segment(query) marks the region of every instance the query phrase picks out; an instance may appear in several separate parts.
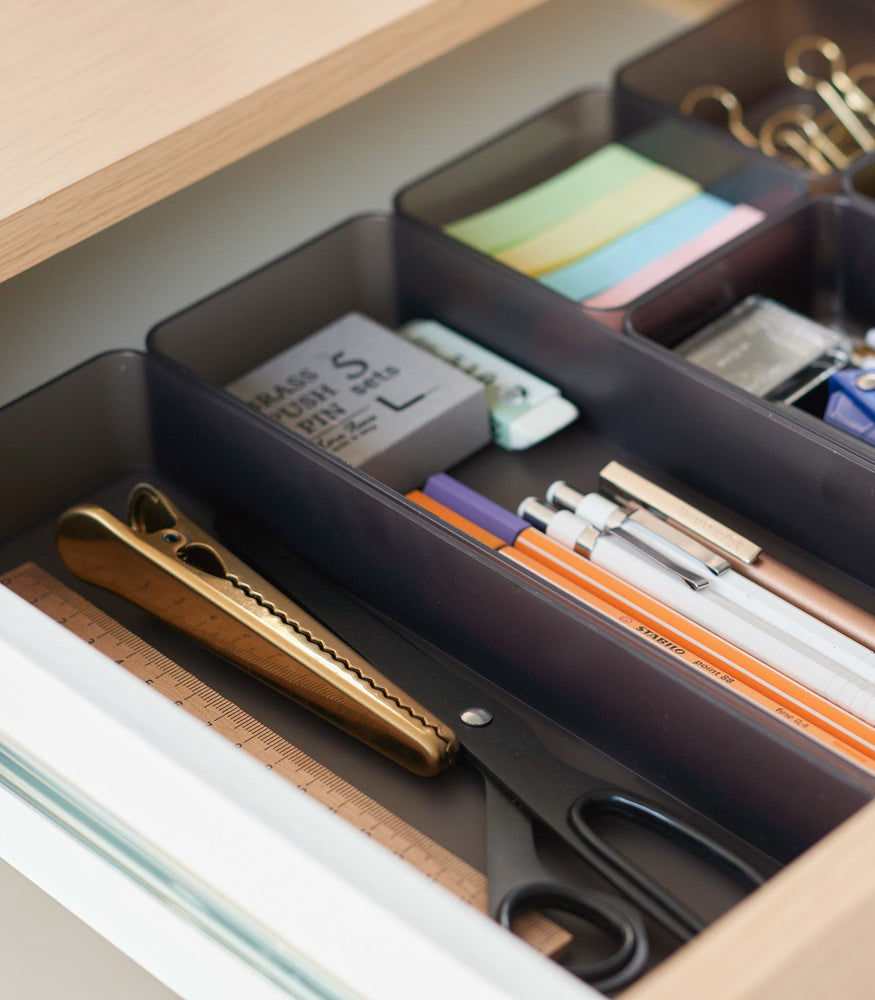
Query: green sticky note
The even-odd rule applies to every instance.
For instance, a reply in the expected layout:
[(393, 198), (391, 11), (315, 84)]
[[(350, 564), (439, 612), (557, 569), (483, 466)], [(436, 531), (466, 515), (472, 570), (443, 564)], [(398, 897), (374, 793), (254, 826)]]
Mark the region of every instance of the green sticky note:
[(602, 247), (700, 193), (701, 187), (690, 179), (651, 162), (646, 172), (574, 213), (567, 213), (563, 220), (523, 242), (495, 255), (497, 259), (531, 276), (538, 276), (571, 263)]
[(443, 227), (446, 233), (486, 253), (495, 254), (534, 236), (648, 171), (653, 165), (651, 161), (620, 144), (609, 144), (553, 177), (507, 200)]

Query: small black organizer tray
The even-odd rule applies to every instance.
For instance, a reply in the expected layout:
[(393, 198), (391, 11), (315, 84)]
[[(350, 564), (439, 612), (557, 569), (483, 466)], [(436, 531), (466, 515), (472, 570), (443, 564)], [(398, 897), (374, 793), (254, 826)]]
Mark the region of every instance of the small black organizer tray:
[[(755, 69), (764, 73), (790, 40), (814, 28), (822, 14), (827, 29), (850, 33), (856, 23), (875, 25), (875, 16), (853, 3), (830, 5), (763, 0), (749, 0), (618, 71), (616, 91), (590, 90), (577, 93), (404, 188), (395, 199), (399, 213), (451, 239), (440, 230), (446, 223), (496, 204), (557, 174), (609, 141), (620, 141), (643, 155), (697, 181), (706, 190), (733, 202), (745, 202), (766, 212), (764, 219), (622, 307), (598, 310), (584, 302), (577, 307), (594, 320), (618, 333), (638, 334), (668, 351), (751, 293), (759, 292), (819, 321), (859, 337), (875, 323), (875, 296), (871, 293), (867, 267), (875, 241), (875, 152), (854, 162), (832, 186), (844, 185), (853, 206), (837, 195), (810, 195), (801, 172), (744, 147), (708, 123), (684, 117), (648, 97), (643, 81), (667, 60), (682, 74), (704, 74), (715, 51), (722, 50), (716, 68), (740, 73), (742, 39), (763, 38), (756, 50)], [(826, 382), (782, 414), (785, 419), (868, 462), (875, 462), (871, 446), (819, 420), (826, 408), (827, 387)], [(736, 393), (748, 407), (774, 413), (780, 408), (703, 372), (698, 375), (710, 383), (709, 399)], [(831, 539), (814, 550), (825, 558), (837, 562), (834, 545), (848, 550), (854, 541), (833, 527), (824, 527)], [(790, 462), (780, 459), (787, 481), (786, 508), (790, 507), (801, 483)], [(747, 437), (748, 423), (734, 423), (740, 445), (761, 447), (760, 433)], [(693, 398), (685, 395), (686, 421), (696, 421)], [(514, 271), (518, 283), (535, 283), (535, 279)], [(693, 367), (691, 362), (676, 356), (669, 364)], [(734, 503), (745, 503), (737, 493), (724, 495)], [(623, 373), (631, 386), (635, 378), (631, 370)], [(780, 519), (765, 518), (780, 531)], [(709, 425), (707, 433), (729, 433)], [(703, 469), (690, 469), (694, 481)], [(861, 60), (860, 47), (849, 50)], [(853, 572), (868, 572), (858, 563)], [(762, 510), (750, 511), (762, 520)]]
[[(805, 185), (791, 168), (754, 153), (704, 123), (670, 116), (633, 95), (589, 88), (575, 93), (469, 152), (406, 186), (395, 198), (395, 209), (402, 215), (437, 229), (517, 195), (561, 172), (607, 144), (618, 141), (643, 156), (697, 182), (704, 190), (734, 204), (743, 202), (770, 214), (807, 195)], [(618, 329), (631, 302), (614, 309), (585, 309), (606, 325)], [(534, 280), (514, 271), (521, 280)]]
[[(837, 196), (819, 197), (782, 213), (643, 297), (625, 317), (626, 332), (672, 348), (751, 294), (765, 295), (821, 323), (860, 338), (875, 322), (875, 287), (872, 282), (870, 262), (875, 258), (875, 203), (869, 199)], [(751, 404), (772, 412), (778, 411), (798, 425), (840, 445), (868, 463), (875, 461), (875, 452), (869, 444), (820, 420), (826, 405), (827, 387), (822, 385), (790, 407), (749, 397)], [(718, 377), (703, 373), (716, 387), (726, 385)]]
[[(790, 43), (803, 36), (825, 36), (839, 45), (849, 67), (870, 62), (875, 38), (875, 9), (864, 0), (748, 0), (728, 8), (713, 18), (627, 62), (617, 70), (614, 82), (619, 99), (633, 98), (642, 102), (649, 114), (682, 117), (678, 107), (686, 94), (695, 87), (711, 84), (727, 87), (741, 102), (744, 123), (754, 134), (772, 113), (792, 105), (809, 105), (820, 111), (828, 107), (814, 91), (793, 87), (784, 70), (784, 53)], [(826, 175), (807, 170), (794, 171), (818, 192), (834, 191), (842, 187), (843, 177), (856, 166), (854, 161), (849, 168)], [(713, 129), (725, 135), (726, 114), (715, 101), (703, 102), (695, 113)], [(828, 63), (821, 57), (808, 57), (813, 61), (805, 67), (813, 74), (829, 76)]]
[[(354, 219), (161, 324), (148, 337), (152, 356), (131, 352), (104, 354), (0, 410), (0, 454), (8, 483), (0, 498), (0, 569), (33, 560), (245, 709), (473, 864), (483, 868), (482, 789), (476, 775), (461, 768), (426, 782), (406, 774), (124, 601), (72, 578), (59, 561), (53, 541), (55, 519), (72, 502), (96, 501), (123, 517), (125, 496), (137, 481), (151, 480), (209, 532), (218, 513), (233, 513), (277, 536), (347, 591), (378, 608), (445, 656), (473, 670), (537, 727), (549, 727), (552, 748), (573, 762), (575, 737), (588, 741), (612, 759), (705, 813), (783, 863), (800, 854), (874, 796), (875, 779), (703, 678), (686, 673), (666, 654), (648, 646), (420, 510), (400, 495), (253, 412), (219, 386), (353, 308), (391, 327), (414, 317), (434, 317), (557, 383), (582, 408), (581, 422), (529, 452), (510, 454), (490, 447), (450, 472), (508, 506), (560, 475), (582, 484), (593, 483), (602, 464), (617, 457), (700, 503), (674, 477), (740, 507), (753, 521), (728, 516), (781, 558), (868, 607), (873, 592), (841, 571), (867, 566), (856, 545), (834, 553), (832, 567), (764, 529), (767, 524), (789, 531), (800, 546), (820, 540), (824, 508), (837, 506), (861, 526), (860, 489), (874, 471), (711, 385), (652, 345), (618, 337), (585, 317), (575, 305), (414, 224), (387, 215)], [(720, 912), (728, 904), (725, 885), (704, 884), (697, 866), (681, 868), (670, 854), (663, 859), (672, 885), (697, 886), (703, 911)], [(758, 437), (768, 459), (752, 488), (744, 437)], [(690, 422), (665, 399), (682, 399), (710, 416)], [(657, 958), (675, 945), (656, 936)], [(835, 483), (832, 497), (823, 495), (822, 482)], [(361, 650), (379, 665), (379, 650)], [(782, 517), (789, 489), (795, 501)], [(722, 424), (741, 433), (718, 433)]]

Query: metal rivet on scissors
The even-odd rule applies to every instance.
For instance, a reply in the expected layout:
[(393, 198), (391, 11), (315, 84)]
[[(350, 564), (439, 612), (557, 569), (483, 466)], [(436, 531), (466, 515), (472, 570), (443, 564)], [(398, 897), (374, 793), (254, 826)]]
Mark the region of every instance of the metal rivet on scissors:
[(487, 709), (481, 708), (469, 708), (462, 712), (460, 716), (461, 721), (466, 725), (474, 727), (480, 727), (488, 725), (492, 720), (493, 716)]

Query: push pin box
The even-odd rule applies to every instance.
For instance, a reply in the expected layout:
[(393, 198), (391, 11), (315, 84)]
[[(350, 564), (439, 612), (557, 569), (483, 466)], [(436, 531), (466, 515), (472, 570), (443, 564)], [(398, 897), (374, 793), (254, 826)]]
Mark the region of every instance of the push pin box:
[(476, 379), (416, 347), (374, 321), (358, 313), (349, 313), (229, 384), (226, 389), (268, 417), (403, 493), (419, 485), (430, 475), (459, 462), (492, 441), (485, 387)]

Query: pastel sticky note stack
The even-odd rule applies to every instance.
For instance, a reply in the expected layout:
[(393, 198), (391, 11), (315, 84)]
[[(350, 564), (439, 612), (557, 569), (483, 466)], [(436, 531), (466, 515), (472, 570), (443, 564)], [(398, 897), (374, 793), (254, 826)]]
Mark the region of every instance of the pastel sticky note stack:
[[(616, 309), (763, 219), (763, 212), (746, 204), (734, 204), (735, 199), (703, 191), (697, 182), (620, 144), (609, 144), (553, 177), (509, 199), (445, 226), (446, 233), (541, 281), (561, 294), (595, 308)], [(727, 179), (721, 178), (721, 195)]]
[(699, 193), (701, 188), (693, 181), (653, 163), (646, 172), (606, 195), (567, 216), (564, 220), (501, 253), (494, 255), (501, 261), (533, 277), (568, 264), (594, 251)]
[(568, 218), (571, 213), (579, 210), (648, 173), (653, 164), (650, 160), (618, 144), (609, 144), (548, 180), (510, 199), (446, 226), (444, 232), (488, 254), (497, 254), (534, 236)]
[(766, 217), (763, 211), (746, 204), (734, 205), (729, 212), (698, 235), (678, 246), (658, 256), (624, 280), (612, 285), (593, 297), (585, 298), (586, 305), (591, 308), (604, 310), (621, 308), (682, 270), (759, 223)]
[(629, 277), (661, 255), (680, 246), (723, 218), (732, 211), (733, 206), (727, 202), (706, 193), (701, 193), (616, 240), (600, 250), (544, 276), (541, 282), (573, 299), (582, 300), (613, 286)]

